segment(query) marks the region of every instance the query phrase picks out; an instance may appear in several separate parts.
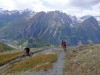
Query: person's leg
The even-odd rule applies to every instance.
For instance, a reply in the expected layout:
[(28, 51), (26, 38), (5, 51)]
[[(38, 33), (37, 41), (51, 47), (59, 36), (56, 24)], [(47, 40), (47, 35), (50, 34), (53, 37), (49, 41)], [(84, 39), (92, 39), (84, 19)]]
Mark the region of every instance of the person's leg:
[(64, 45), (64, 51), (66, 51), (66, 45)]
[(66, 48), (64, 48), (64, 51), (66, 51)]
[(29, 49), (27, 55), (30, 56), (31, 56), (30, 53)]

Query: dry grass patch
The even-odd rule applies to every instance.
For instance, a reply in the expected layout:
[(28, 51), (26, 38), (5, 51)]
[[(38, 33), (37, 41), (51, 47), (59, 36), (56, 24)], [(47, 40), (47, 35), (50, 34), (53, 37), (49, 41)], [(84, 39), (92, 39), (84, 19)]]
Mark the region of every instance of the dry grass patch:
[(65, 69), (65, 75), (100, 75), (100, 45), (85, 45), (81, 46), (67, 52), (66, 56)]
[(52, 68), (53, 64), (49, 62), (45, 63), (43, 63), (38, 65), (31, 70), (30, 71), (30, 72), (34, 71), (38, 71), (37, 72), (42, 70), (43, 71), (47, 71)]
[(13, 53), (9, 54), (11, 53), (7, 54), (4, 54), (0, 55), (0, 66), (1, 66), (14, 59), (22, 55), (24, 53), (20, 52), (16, 52), (18, 53)]
[[(41, 65), (42, 66), (38, 66), (41, 68), (45, 67), (43, 68), (49, 68), (45, 66), (48, 65), (50, 68), (51, 66), (50, 67), (51, 64), (50, 63), (52, 63), (56, 61), (57, 59), (57, 54), (55, 53), (51, 53), (45, 54), (47, 53), (41, 53), (43, 54), (39, 54), (29, 58), (28, 59), (23, 61), (16, 64), (13, 64), (9, 67), (8, 72), (9, 73), (18, 72), (30, 70), (32, 71), (33, 68), (37, 66), (37, 65)], [(48, 62), (49, 64), (45, 64), (46, 63)], [(46, 65), (42, 65), (40, 64), (44, 64)], [(37, 69), (38, 69), (38, 68), (37, 67)]]
[[(1, 66), (9, 62), (10, 61), (12, 61), (14, 59), (18, 58), (18, 57), (23, 55), (25, 53), (21, 50), (14, 50), (12, 51), (4, 52), (0, 54), (0, 66)], [(32, 48), (31, 51), (32, 52), (40, 51), (44, 49), (42, 48)], [(21, 52), (18, 52), (19, 51)]]

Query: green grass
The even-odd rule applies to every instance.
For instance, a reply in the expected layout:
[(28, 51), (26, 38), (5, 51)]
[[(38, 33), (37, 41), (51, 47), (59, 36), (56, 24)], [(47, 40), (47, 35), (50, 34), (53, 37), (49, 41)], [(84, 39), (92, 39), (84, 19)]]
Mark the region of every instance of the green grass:
[(15, 49), (11, 47), (6, 45), (5, 44), (0, 42), (0, 52), (9, 51)]
[[(16, 58), (23, 55), (25, 53), (21, 50), (13, 50), (11, 54), (10, 52), (12, 51), (4, 52), (3, 51), (0, 55), (0, 66), (1, 66)], [(43, 50), (43, 48), (33, 48), (32, 47), (31, 52), (37, 52)], [(16, 53), (16, 51), (17, 51), (17, 52)], [(19, 51), (19, 52), (18, 53), (18, 51)]]
[(14, 59), (22, 55), (24, 53), (20, 52), (16, 52), (18, 53), (15, 53), (3, 54), (0, 55), (0, 66), (1, 66)]
[(65, 75), (75, 75), (73, 74), (80, 75), (100, 75), (100, 45), (98, 44), (99, 45), (95, 44), (97, 45), (84, 45), (76, 48), (70, 49), (71, 50), (67, 52), (66, 55), (65, 70)]
[(30, 72), (35, 71), (37, 71), (38, 72), (42, 70), (43, 71), (47, 71), (52, 68), (53, 64), (49, 62), (45, 62), (47, 63), (43, 63), (36, 66), (32, 69), (31, 68)]
[[(43, 69), (47, 69), (46, 70), (50, 68), (51, 68), (51, 63), (55, 62), (57, 59), (57, 54), (53, 53), (48, 54), (42, 53), (43, 54), (39, 54), (29, 58), (28, 59), (21, 62), (16, 63), (18, 64), (14, 63), (16, 64), (11, 64), (7, 72), (10, 73), (18, 72), (30, 70), (31, 71)], [(39, 65), (38, 67), (36, 66)], [(47, 63), (49, 64), (46, 64)], [(47, 65), (47, 66), (46, 67), (46, 65)]]

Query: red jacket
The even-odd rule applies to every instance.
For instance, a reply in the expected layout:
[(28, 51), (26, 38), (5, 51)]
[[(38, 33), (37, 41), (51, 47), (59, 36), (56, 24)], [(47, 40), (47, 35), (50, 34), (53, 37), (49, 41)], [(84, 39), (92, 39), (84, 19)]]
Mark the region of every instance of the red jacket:
[(62, 41), (61, 46), (64, 48), (66, 48), (66, 42), (64, 41)]

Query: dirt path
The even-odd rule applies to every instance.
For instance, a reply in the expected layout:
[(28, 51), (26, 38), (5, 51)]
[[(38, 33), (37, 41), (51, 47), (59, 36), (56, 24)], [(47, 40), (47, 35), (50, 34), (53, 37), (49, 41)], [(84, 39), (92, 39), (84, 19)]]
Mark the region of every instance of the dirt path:
[[(34, 72), (30, 72), (26, 71), (28, 72), (24, 72), (20, 75), (64, 75), (64, 71), (63, 73), (64, 69), (63, 71), (64, 67), (64, 59), (65, 61), (64, 57), (65, 59), (65, 54), (63, 49), (61, 48), (49, 48), (49, 49), (41, 51), (41, 52), (36, 53), (36, 54), (44, 52), (43, 53), (53, 52), (51, 51), (53, 51), (57, 53), (58, 55), (58, 59), (53, 65), (52, 69), (51, 69), (47, 71)], [(8, 67), (6, 66), (10, 64), (7, 64), (3, 66), (3, 68), (6, 67)], [(17, 60), (18, 60), (18, 59), (17, 58)], [(14, 61), (13, 60), (13, 62), (14, 62)], [(17, 75), (17, 74), (16, 73), (16, 75)]]
[(43, 52), (47, 52), (45, 53), (54, 51), (58, 53), (58, 59), (54, 64), (52, 68), (53, 69), (51, 69), (47, 71), (33, 72), (35, 73), (31, 72), (33, 73), (27, 72), (26, 72), (23, 74), (21, 75), (64, 75), (64, 59), (65, 61), (64, 57), (65, 59), (65, 54), (63, 50), (64, 49), (59, 48), (55, 48), (53, 49), (49, 49)]
[(64, 71), (63, 73), (64, 69), (63, 71), (64, 67), (64, 62), (65, 54), (63, 50), (62, 49), (58, 49), (55, 51), (58, 51), (58, 60), (57, 60), (55, 64), (54, 62), (54, 65), (50, 72), (48, 72), (50, 73), (46, 75), (64, 75)]

